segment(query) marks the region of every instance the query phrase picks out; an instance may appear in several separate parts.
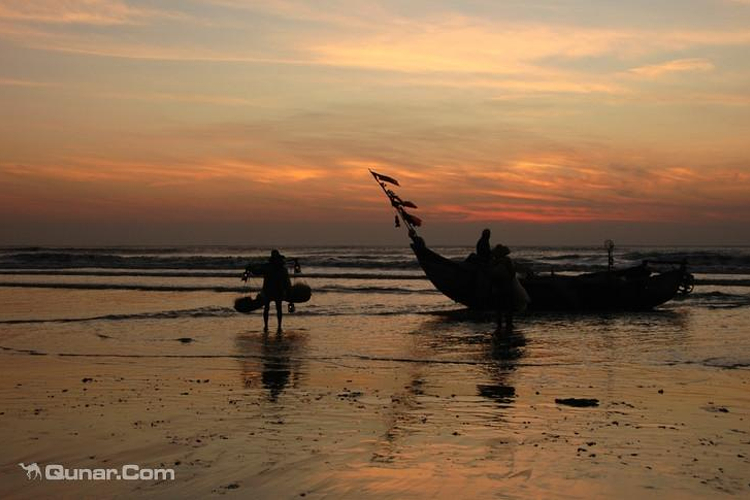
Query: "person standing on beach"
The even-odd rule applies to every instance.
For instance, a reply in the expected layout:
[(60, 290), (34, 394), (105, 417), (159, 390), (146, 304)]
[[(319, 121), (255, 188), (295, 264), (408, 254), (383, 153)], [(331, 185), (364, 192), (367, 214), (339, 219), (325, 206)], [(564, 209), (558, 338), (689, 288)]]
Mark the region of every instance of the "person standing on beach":
[(291, 286), (289, 275), (285, 263), (285, 258), (280, 254), (278, 250), (274, 249), (271, 253), (268, 263), (265, 267), (262, 291), (262, 295), (264, 304), (263, 314), (264, 326), (264, 331), (268, 331), (269, 310), (271, 301), (275, 302), (276, 309), (278, 330), (281, 331), (282, 323), (282, 302), (286, 297), (287, 293)]
[(509, 255), (511, 250), (503, 245), (496, 245), (492, 251), (492, 267), (491, 271), (492, 291), (497, 311), (497, 316), (498, 332), (502, 326), (503, 315), (506, 321), (506, 326), (509, 331), (513, 328), (513, 314), (515, 306), (513, 283), (515, 275), (515, 267)]

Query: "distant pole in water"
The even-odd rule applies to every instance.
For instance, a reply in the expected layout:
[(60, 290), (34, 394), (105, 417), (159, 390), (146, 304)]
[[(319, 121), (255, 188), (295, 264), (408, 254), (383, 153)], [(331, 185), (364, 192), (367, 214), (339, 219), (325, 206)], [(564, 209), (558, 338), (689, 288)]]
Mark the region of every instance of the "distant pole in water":
[(613, 240), (609, 239), (607, 239), (604, 243), (604, 247), (607, 249), (608, 253), (608, 270), (610, 271), (613, 269), (614, 263), (613, 251), (615, 246)]

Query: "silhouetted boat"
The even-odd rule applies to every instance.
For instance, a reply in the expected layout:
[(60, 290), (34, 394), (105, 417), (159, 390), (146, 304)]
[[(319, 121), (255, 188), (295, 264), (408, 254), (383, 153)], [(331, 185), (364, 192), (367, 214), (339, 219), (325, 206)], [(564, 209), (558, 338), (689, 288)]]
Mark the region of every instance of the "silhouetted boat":
[[(529, 274), (518, 279), (530, 296), (529, 310), (541, 311), (545, 310), (566, 311), (605, 310), (649, 310), (672, 299), (682, 291), (688, 292), (691, 287), (692, 277), (683, 266), (663, 272), (652, 272), (646, 262), (639, 266), (618, 270), (611, 270), (572, 276), (553, 274)], [(497, 309), (498, 300), (493, 296), (493, 289), (489, 279), (489, 270), (480, 264), (472, 262), (450, 260), (429, 249), (421, 238), (413, 233), (411, 247), (427, 277), (439, 291), (451, 299), (472, 309)]]
[[(687, 272), (686, 263), (665, 263), (679, 266), (663, 272), (654, 272), (645, 261), (639, 266), (619, 270), (611, 269), (611, 250), (610, 246), (610, 270), (576, 275), (544, 274), (528, 273), (519, 280), (529, 297), (528, 309), (538, 311), (580, 311), (619, 310), (628, 311), (649, 310), (672, 299), (678, 294), (692, 291), (693, 276)], [(459, 261), (448, 259), (429, 249), (422, 238), (418, 236), (415, 227), (421, 226), (421, 219), (405, 211), (404, 207), (417, 208), (412, 202), (405, 202), (388, 187), (385, 183), (399, 184), (394, 178), (370, 171), (397, 211), (396, 226), (400, 226), (400, 220), (408, 229), (412, 242), (411, 247), (427, 277), (439, 291), (451, 299), (472, 309), (485, 310), (496, 309), (501, 305), (490, 280), (490, 270), (487, 264), (483, 264), (474, 259)]]

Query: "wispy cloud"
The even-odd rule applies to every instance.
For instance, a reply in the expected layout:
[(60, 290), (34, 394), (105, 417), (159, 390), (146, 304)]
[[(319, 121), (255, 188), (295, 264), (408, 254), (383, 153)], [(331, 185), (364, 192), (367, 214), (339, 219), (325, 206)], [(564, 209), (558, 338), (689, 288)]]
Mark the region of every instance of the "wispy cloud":
[(219, 17), (203, 28), (214, 30), (213, 37), (206, 32), (198, 44), (190, 29), (172, 33), (159, 39), (141, 38), (135, 43), (121, 33), (80, 33), (74, 30), (62, 31), (44, 26), (55, 24), (126, 25), (168, 18), (194, 23), (196, 18), (185, 11), (135, 7), (117, 0), (80, 0), (61, 3), (51, 0), (0, 0), (0, 20), (27, 22), (34, 26), (1, 26), (0, 32), (20, 43), (49, 50), (138, 59), (193, 60), (298, 64), (362, 68), (411, 73), (439, 72), (508, 75), (543, 71), (545, 58), (582, 58), (606, 55), (629, 58), (646, 55), (661, 50), (684, 50), (691, 47), (744, 45), (750, 43), (750, 30), (694, 30), (586, 27), (565, 24), (492, 20), (446, 12), (427, 18), (409, 18), (358, 2), (355, 8), (342, 6), (340, 14), (321, 14), (319, 9), (303, 2), (277, 1), (250, 4), (231, 0), (212, 1), (208, 4), (306, 21), (304, 28), (291, 31), (284, 37), (277, 37), (274, 31), (253, 33), (252, 44), (239, 47), (225, 44), (222, 30), (245, 31), (252, 18)]
[(689, 72), (708, 72), (715, 69), (714, 64), (709, 60), (701, 58), (690, 58), (686, 59), (679, 59), (651, 65), (642, 66), (630, 69), (629, 72), (636, 75), (652, 78), (661, 76), (665, 74)]
[(533, 69), (536, 59), (558, 55), (573, 57), (593, 56), (610, 50), (625, 34), (614, 31), (597, 29), (576, 29), (546, 25), (493, 24), (465, 18), (451, 17), (438, 22), (413, 21), (385, 27), (376, 34), (369, 36), (356, 36), (314, 44), (311, 49), (314, 59), (320, 63), (411, 72), (441, 72), (515, 74)]
[(219, 7), (242, 11), (268, 15), (289, 21), (302, 21), (307, 23), (311, 22), (348, 29), (354, 28), (359, 29), (371, 30), (374, 24), (379, 24), (393, 20), (394, 16), (383, 6), (376, 2), (356, 0), (337, 0), (325, 2), (311, 2), (303, 0), (265, 0), (261, 2), (249, 2), (245, 0), (200, 0), (201, 2), (215, 7)]
[[(448, 16), (441, 20), (413, 21), (387, 24), (374, 34), (353, 34), (337, 40), (324, 40), (311, 46), (314, 60), (328, 64), (412, 72), (445, 72), (513, 74), (524, 71), (539, 70), (546, 58), (588, 58), (607, 55), (623, 58), (632, 58), (663, 50), (684, 50), (691, 47), (744, 45), (750, 43), (750, 30), (728, 31), (693, 30), (646, 30), (639, 28), (596, 28), (555, 24), (495, 22), (457, 16)], [(699, 60), (687, 59), (675, 63), (698, 65)]]
[(84, 183), (115, 182), (125, 182), (143, 185), (160, 185), (198, 183), (221, 179), (234, 180), (239, 179), (277, 185), (292, 182), (308, 181), (314, 178), (325, 177), (326, 171), (321, 168), (303, 168), (292, 166), (276, 166), (272, 168), (266, 165), (228, 158), (204, 158), (199, 161), (191, 161), (185, 160), (173, 163), (120, 161), (97, 157), (78, 157), (61, 161), (57, 164), (32, 164), (23, 165), (8, 163), (0, 163), (0, 172), (20, 177), (53, 178)]
[(315, 64), (305, 60), (274, 56), (259, 49), (247, 48), (240, 50), (236, 47), (226, 47), (209, 43), (197, 43), (191, 40), (167, 38), (155, 40), (151, 37), (138, 37), (118, 35), (109, 32), (83, 33), (76, 30), (66, 30), (50, 29), (42, 25), (19, 24), (0, 17), (0, 38), (8, 39), (21, 46), (39, 50), (113, 58), (150, 61), (250, 63), (289, 65), (308, 65)]
[(42, 88), (50, 87), (58, 85), (56, 83), (19, 79), (0, 77), (0, 85), (5, 86), (35, 87)]
[(159, 102), (178, 102), (208, 104), (224, 106), (246, 106), (259, 104), (258, 102), (245, 98), (226, 95), (198, 94), (155, 92), (140, 93), (124, 92), (105, 92), (98, 95), (104, 98), (109, 99), (136, 100)]
[(115, 0), (68, 0), (63, 2), (55, 0), (0, 0), (0, 19), (15, 21), (54, 24), (83, 24), (103, 26), (140, 23), (145, 19), (156, 16), (160, 17), (168, 15), (165, 11), (149, 8), (135, 7), (123, 1)]

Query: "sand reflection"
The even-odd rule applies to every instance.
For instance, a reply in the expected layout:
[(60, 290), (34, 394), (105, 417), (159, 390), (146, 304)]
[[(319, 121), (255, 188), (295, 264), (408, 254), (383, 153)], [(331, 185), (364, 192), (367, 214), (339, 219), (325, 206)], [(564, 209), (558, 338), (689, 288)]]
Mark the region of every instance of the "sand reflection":
[(261, 386), (267, 393), (267, 399), (272, 402), (276, 402), (288, 387), (298, 387), (304, 372), (303, 362), (304, 356), (302, 356), (307, 339), (304, 333), (295, 331), (271, 333), (254, 333), (238, 336), (236, 344), (242, 357), (240, 361), (241, 367), (240, 373), (244, 386), (249, 388)]
[(497, 330), (492, 333), (485, 345), (484, 358), (487, 362), (486, 370), (492, 382), (491, 384), (477, 384), (478, 394), (495, 402), (502, 408), (506, 408), (512, 405), (516, 396), (515, 386), (510, 385), (511, 374), (516, 370), (519, 360), (524, 356), (526, 340), (523, 330), (517, 328), (510, 330)]

